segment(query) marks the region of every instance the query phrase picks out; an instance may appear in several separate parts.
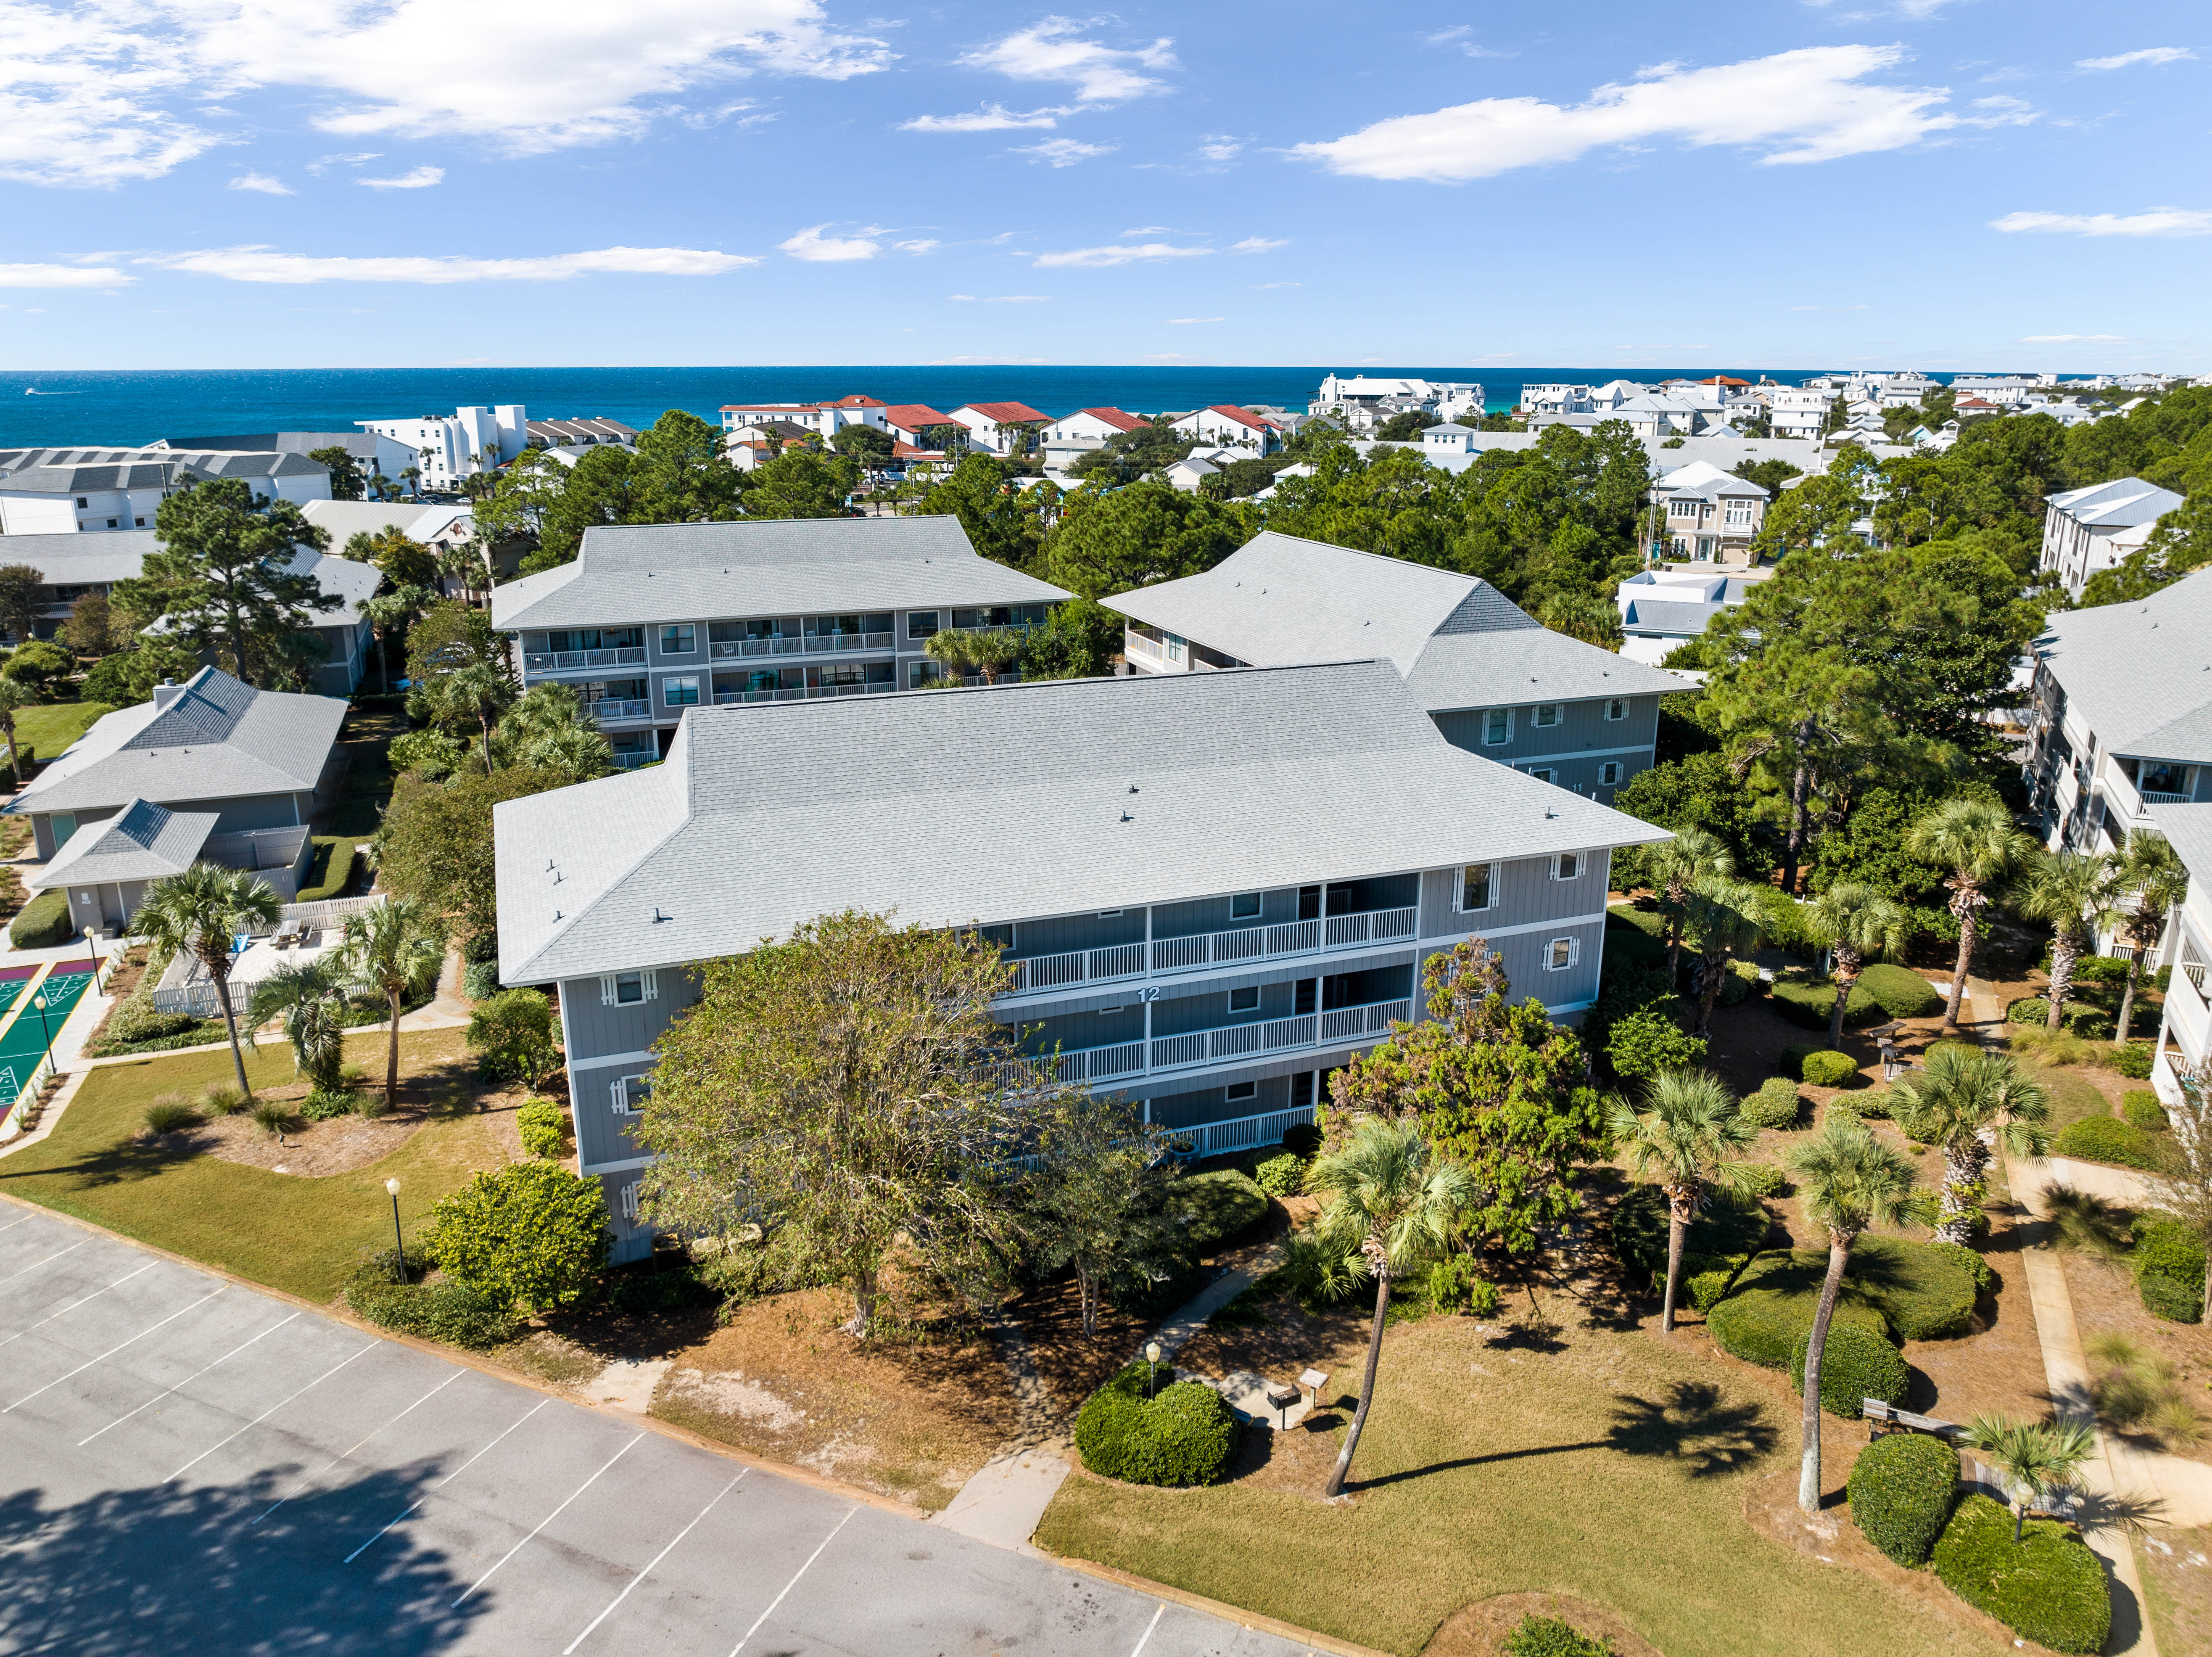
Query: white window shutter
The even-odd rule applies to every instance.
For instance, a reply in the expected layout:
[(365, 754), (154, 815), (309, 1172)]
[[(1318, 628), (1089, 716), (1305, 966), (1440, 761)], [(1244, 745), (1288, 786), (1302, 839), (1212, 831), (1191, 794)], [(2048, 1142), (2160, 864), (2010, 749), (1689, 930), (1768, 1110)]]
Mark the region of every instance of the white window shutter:
[(610, 1088), (612, 1111), (617, 1114), (627, 1114), (627, 1102), (624, 1080), (618, 1078), (611, 1083)]
[(641, 973), (642, 998), (647, 1001), (657, 999), (657, 972), (653, 969), (646, 969)]
[(602, 995), (602, 1004), (611, 1006), (616, 1003), (616, 978), (612, 975), (602, 975), (599, 980)]
[(622, 1188), (621, 1204), (623, 1217), (626, 1221), (635, 1224), (638, 1217), (640, 1181), (631, 1181)]
[(1578, 937), (1569, 939), (1569, 966), (1578, 965), (1580, 941)]

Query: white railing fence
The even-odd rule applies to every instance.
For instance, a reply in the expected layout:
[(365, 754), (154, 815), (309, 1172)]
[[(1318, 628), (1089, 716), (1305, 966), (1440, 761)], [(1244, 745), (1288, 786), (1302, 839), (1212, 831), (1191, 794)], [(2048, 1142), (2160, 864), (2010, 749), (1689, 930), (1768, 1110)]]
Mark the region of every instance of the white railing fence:
[(1168, 1130), (1177, 1156), (1192, 1160), (1229, 1154), (1280, 1142), (1285, 1132), (1293, 1126), (1313, 1124), (1316, 1113), (1312, 1106), (1304, 1106), (1237, 1119)]

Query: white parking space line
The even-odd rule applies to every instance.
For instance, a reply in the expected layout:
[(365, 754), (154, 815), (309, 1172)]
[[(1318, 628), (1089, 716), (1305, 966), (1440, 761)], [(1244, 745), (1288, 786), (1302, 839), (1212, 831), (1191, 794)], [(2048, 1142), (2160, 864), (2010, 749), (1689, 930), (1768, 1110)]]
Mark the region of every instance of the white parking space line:
[(9, 1413), (149, 1335), (171, 1322), (206, 1304), (224, 1292), (225, 1285), (165, 1318), (149, 1328), (112, 1348), (9, 1405), (0, 1414)]
[(247, 1340), (186, 1378), (79, 1441), (77, 1447), (82, 1447), (106, 1433), (172, 1396), (179, 1390), (268, 1336), (287, 1325), (302, 1314), (295, 1312)]
[(639, 1572), (622, 1591), (563, 1650), (561, 1657), (571, 1657), (580, 1645), (628, 1598), (630, 1593), (745, 1476), (748, 1469), (741, 1471)]
[(453, 1372), (420, 1398), (366, 1435), (354, 1446), (336, 1456), (315, 1474), (302, 1478), (285, 1497), (280, 1499), (252, 1521), (248, 1527), (257, 1526), (276, 1510), (308, 1488), (313, 1482), (344, 1461), (386, 1429), (392, 1425), (468, 1372), (455, 1368)]
[(453, 1602), (450, 1609), (457, 1609), (480, 1589), (491, 1576), (541, 1532), (569, 1505), (647, 1435), (641, 1430), (557, 1507), (528, 1534), (515, 1544), (479, 1579)]
[[(540, 1401), (461, 1465), (428, 1489), (434, 1491), (450, 1483), (553, 1400), (547, 1398)], [(428, 1495), (414, 1502), (346, 1556), (342, 1563), (349, 1565), (384, 1535), (421, 1508)]]
[(27, 1214), (17, 1220), (4, 1225), (0, 1225), (0, 1232), (3, 1232), (12, 1229), (16, 1226), (27, 1222), (31, 1219), (39, 1216)]
[(85, 1239), (40, 1260), (14, 1273), (5, 1278), (0, 1278), (0, 1287), (13, 1281), (85, 1245), (92, 1240)]
[(839, 1521), (750, 1627), (732, 1651), (731, 1657), (738, 1657), (751, 1637), (773, 1613), (858, 1509), (856, 1503)]
[(1156, 1608), (1154, 1615), (1131, 1654), (1131, 1657), (1140, 1657), (1164, 1612), (1165, 1602), (1162, 1601)]
[(380, 1343), (372, 1341), (263, 1413), (183, 1465), (162, 1482), (173, 1483), (193, 1466), (225, 1447), (246, 1431), (267, 1419), (272, 1415)]
[(161, 1262), (153, 1261), (101, 1288), (92, 1292), (49, 1314), (37, 1322), (0, 1341), (0, 1348), (23, 1337), (45, 1324), (59, 1318), (152, 1269)]

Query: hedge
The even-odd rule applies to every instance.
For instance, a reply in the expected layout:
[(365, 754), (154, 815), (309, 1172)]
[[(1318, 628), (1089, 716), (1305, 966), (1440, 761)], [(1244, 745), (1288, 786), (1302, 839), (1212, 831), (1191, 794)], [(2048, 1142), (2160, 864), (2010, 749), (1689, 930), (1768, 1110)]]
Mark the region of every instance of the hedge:
[(1760, 1128), (1786, 1129), (1796, 1125), (1802, 1111), (1802, 1100), (1793, 1081), (1786, 1076), (1774, 1076), (1742, 1100), (1739, 1111), (1744, 1119)]
[[(1806, 1028), (1824, 1031), (1830, 1027), (1835, 994), (1832, 983), (1778, 978), (1770, 990), (1775, 1009), (1791, 1022)], [(1879, 1021), (1887, 1015), (1863, 980), (1854, 984), (1846, 1005), (1845, 1025), (1850, 1028)]]
[[(1992, 1280), (1978, 1256), (1957, 1246), (1891, 1238), (1862, 1238), (1853, 1249), (1838, 1295), (1836, 1319), (1850, 1315), (1900, 1341), (1943, 1338), (1962, 1333), (1969, 1327), (1979, 1292)], [(1760, 1254), (1744, 1269), (1728, 1298), (1712, 1309), (1708, 1320), (1717, 1343), (1733, 1355), (1777, 1370), (1790, 1365), (1792, 1343), (1809, 1325), (1827, 1264), (1825, 1250), (1775, 1251)]]
[(2155, 1171), (2157, 1165), (2151, 1142), (2142, 1130), (2124, 1121), (2107, 1116), (2092, 1116), (2071, 1123), (2052, 1139), (2051, 1149), (2052, 1155), (2108, 1163), (2147, 1171)]
[(1846, 1483), (1851, 1516), (1866, 1538), (1892, 1560), (1908, 1568), (1921, 1565), (1941, 1535), (1959, 1497), (1958, 1453), (1940, 1439), (1915, 1433), (1893, 1433), (1873, 1441), (1859, 1455)]
[(2137, 1277), (2138, 1295), (2144, 1307), (2156, 1317), (2179, 1323), (2194, 1323), (2201, 1319), (2203, 1307), (2201, 1292), (2160, 1273), (2144, 1272)]
[(65, 890), (55, 889), (37, 895), (18, 913), (9, 927), (9, 937), (15, 947), (23, 949), (54, 947), (69, 942), (74, 935)]
[(2168, 1118), (2154, 1091), (2148, 1089), (2125, 1091), (2121, 1100), (2124, 1118), (2131, 1125), (2146, 1131), (2158, 1131), (2168, 1127)]
[(1937, 1240), (1915, 1246), (1930, 1252), (1936, 1258), (1948, 1261), (1956, 1266), (1972, 1280), (1978, 1292), (1989, 1293), (1995, 1286), (1995, 1274), (1986, 1260), (1972, 1248), (1956, 1243)]
[(1252, 1171), (1254, 1181), (1265, 1195), (1274, 1197), (1293, 1196), (1302, 1189), (1306, 1161), (1293, 1153), (1280, 1152), (1259, 1161)]
[(1201, 1255), (1263, 1220), (1270, 1209), (1267, 1197), (1249, 1176), (1238, 1170), (1230, 1169), (1186, 1177), (1177, 1183), (1176, 1209), (1186, 1246)]
[(2136, 1244), (2131, 1263), (2138, 1276), (2148, 1271), (2162, 1275), (2196, 1290), (2203, 1288), (2207, 1264), (2204, 1240), (2192, 1229), (2180, 1221), (2158, 1215), (2148, 1215), (2135, 1220), (2131, 1230)]
[(1881, 1312), (1899, 1341), (1946, 1338), (1966, 1331), (1979, 1294), (1989, 1280), (1988, 1268), (1973, 1252), (1952, 1245), (1905, 1239), (1863, 1237), (1855, 1246), (1847, 1272), (1870, 1304)]
[(1865, 990), (1879, 1006), (1893, 1018), (1915, 1018), (1932, 1015), (1942, 1009), (1945, 1002), (1926, 978), (1904, 967), (1883, 961), (1865, 966), (1855, 988)]
[[(1820, 1405), (1829, 1414), (1852, 1420), (1862, 1416), (1864, 1398), (1875, 1398), (1892, 1405), (1904, 1401), (1909, 1384), (1906, 1365), (1896, 1349), (1876, 1328), (1863, 1323), (1831, 1319), (1820, 1380)], [(1811, 1331), (1809, 1322), (1793, 1341), (1788, 1371), (1794, 1390), (1801, 1392)]]
[(564, 1155), (568, 1124), (568, 1112), (556, 1100), (535, 1097), (526, 1101), (517, 1112), (517, 1126), (522, 1146), (530, 1155), (556, 1160)]
[(1138, 1361), (1109, 1379), (1084, 1404), (1076, 1421), (1073, 1438), (1085, 1468), (1095, 1473), (1134, 1483), (1185, 1486), (1219, 1483), (1237, 1443), (1237, 1422), (1218, 1392), (1199, 1382), (1170, 1382), (1149, 1401), (1145, 1398), (1149, 1365)]
[(2110, 1068), (2123, 1076), (2137, 1081), (2148, 1080), (2155, 1060), (2154, 1044), (2140, 1041), (2130, 1041), (2117, 1047), (2109, 1061)]
[(482, 1294), (451, 1279), (428, 1286), (391, 1282), (388, 1252), (382, 1263), (362, 1268), (348, 1286), (345, 1298), (353, 1312), (383, 1328), (480, 1351), (505, 1343), (514, 1337), (516, 1324), (509, 1306), (494, 1295)]
[(1779, 1195), (1788, 1183), (1786, 1172), (1776, 1163), (1755, 1162), (1747, 1166), (1742, 1172), (1745, 1190), (1750, 1197), (1764, 1199)]
[(1801, 1074), (1807, 1085), (1826, 1087), (1848, 1087), (1859, 1078), (1858, 1063), (1848, 1055), (1833, 1050), (1824, 1050), (1810, 1053), (1801, 1062)]
[[(1707, 1325), (1717, 1344), (1731, 1355), (1769, 1369), (1788, 1370), (1797, 1337), (1809, 1327), (1826, 1265), (1825, 1252), (1779, 1250), (1759, 1255), (1744, 1269), (1729, 1295), (1710, 1310)], [(1830, 1328), (1847, 1323), (1862, 1324), (1879, 1334), (1887, 1334), (1887, 1322), (1847, 1276), (1840, 1289)]]
[[(2100, 1008), (2069, 999), (2062, 1026), (2072, 1033), (2086, 1039), (2109, 1040), (2116, 1035), (2114, 1014)], [(2050, 1004), (2045, 996), (2016, 999), (2007, 1005), (2006, 1023), (2045, 1028)]]
[(2025, 1638), (2061, 1653), (2086, 1654), (2099, 1652), (2111, 1632), (2111, 1604), (2101, 1563), (2076, 1532), (2056, 1521), (2029, 1520), (2020, 1542), (2014, 1542), (2014, 1517), (2002, 1503), (1976, 1493), (1961, 1502), (1932, 1551), (1937, 1576), (1960, 1598), (2004, 1623)]

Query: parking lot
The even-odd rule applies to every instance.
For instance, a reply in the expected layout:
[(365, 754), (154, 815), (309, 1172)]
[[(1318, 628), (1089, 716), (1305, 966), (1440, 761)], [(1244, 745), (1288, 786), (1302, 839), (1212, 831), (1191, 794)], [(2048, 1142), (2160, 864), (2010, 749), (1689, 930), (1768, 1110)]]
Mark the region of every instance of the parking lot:
[(572, 1404), (390, 1341), (19, 1204), (0, 1201), (0, 1653), (319, 1653), (652, 1654), (653, 1657), (796, 1657), (796, 1654), (1112, 1654), (1114, 1657), (1290, 1657), (1307, 1648), (730, 1460), (626, 1418)]

